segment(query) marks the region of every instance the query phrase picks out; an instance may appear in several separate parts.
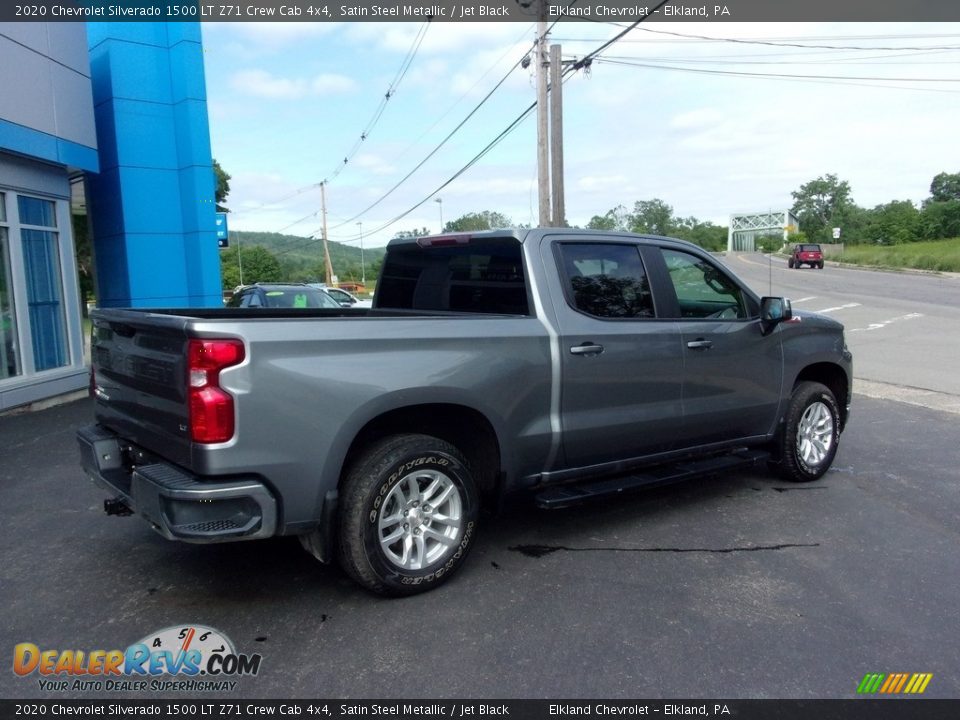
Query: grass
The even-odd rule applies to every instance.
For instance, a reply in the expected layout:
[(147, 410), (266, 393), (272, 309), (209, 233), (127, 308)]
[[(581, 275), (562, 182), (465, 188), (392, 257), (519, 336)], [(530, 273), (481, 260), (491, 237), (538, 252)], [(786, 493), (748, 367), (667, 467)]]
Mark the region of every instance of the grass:
[(960, 238), (920, 242), (889, 246), (865, 245), (846, 246), (841, 256), (840, 252), (829, 252), (826, 259), (861, 265), (890, 268), (907, 268), (933, 271), (960, 272)]

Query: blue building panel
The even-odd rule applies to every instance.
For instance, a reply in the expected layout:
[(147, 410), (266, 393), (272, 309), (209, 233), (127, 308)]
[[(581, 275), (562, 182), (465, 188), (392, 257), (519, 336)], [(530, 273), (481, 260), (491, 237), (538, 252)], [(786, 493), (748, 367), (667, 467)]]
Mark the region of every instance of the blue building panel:
[(190, 271), (185, 254), (185, 236), (181, 233), (167, 235), (163, 234), (140, 234), (126, 233), (125, 240), (131, 294), (130, 307), (189, 307), (189, 289), (186, 275)]
[[(120, 166), (119, 172), (122, 194), (124, 231), (131, 234), (148, 233), (174, 234), (184, 232), (182, 213), (180, 209), (183, 190), (179, 182), (179, 172), (175, 169), (163, 169)], [(211, 225), (215, 221), (211, 217)]]
[(134, 101), (117, 98), (103, 106), (109, 115), (116, 134), (116, 144), (113, 162), (121, 166), (166, 169), (179, 167), (175, 120), (168, 105)]
[[(183, 32), (171, 27), (180, 23), (146, 22), (131, 22), (124, 21), (122, 31), (117, 32), (110, 22), (91, 22), (87, 24), (88, 47), (92, 50), (97, 49), (100, 45), (109, 41), (118, 39), (124, 42), (165, 48), (170, 46), (171, 42), (170, 36), (172, 31), (177, 40), (182, 39)], [(199, 27), (195, 27), (198, 42), (199, 40)], [(182, 23), (186, 25), (199, 25), (195, 23)]]
[(197, 164), (209, 164), (212, 169), (212, 159), (204, 163), (193, 162), (200, 157), (212, 158), (210, 142), (206, 101), (188, 99), (175, 104), (173, 108), (175, 123), (179, 167), (187, 167)]
[[(97, 272), (110, 279), (109, 283), (99, 283), (97, 295), (97, 304), (101, 307), (130, 307), (129, 275), (127, 262), (125, 236), (121, 233), (114, 235), (98, 235), (96, 239), (96, 260)], [(97, 212), (96, 208), (91, 207), (91, 215)]]
[[(213, 173), (211, 168), (195, 166), (179, 170), (179, 182), (182, 190), (180, 207), (184, 232), (211, 232), (216, 233), (215, 191), (215, 182)], [(212, 206), (215, 213), (209, 213)]]
[(210, 232), (185, 233), (185, 254), (194, 260), (188, 265), (189, 285), (191, 294), (188, 300), (188, 307), (215, 307), (222, 306), (223, 296), (220, 275), (220, 251), (215, 239), (210, 243)]
[(73, 168), (95, 172), (99, 169), (97, 150), (65, 139), (11, 122), (0, 119), (0, 148), (50, 162), (67, 166)]
[[(118, 98), (168, 104), (172, 102), (170, 77), (169, 49), (161, 46), (147, 45), (112, 38), (100, 44), (91, 56), (91, 69), (94, 91), (94, 104), (110, 98)], [(125, 32), (128, 23), (115, 23), (120, 29), (117, 34)], [(97, 77), (101, 73), (108, 73), (106, 78)], [(93, 61), (94, 53), (98, 61), (95, 66)], [(106, 63), (99, 62), (106, 57)]]
[(221, 304), (219, 253), (216, 238), (214, 186), (199, 23), (90, 23), (88, 33), (98, 141), (103, 172), (89, 179), (92, 223), (97, 262), (98, 298), (107, 307), (158, 307), (217, 306)]
[(178, 42), (170, 48), (171, 82), (171, 96), (174, 102), (186, 99), (206, 101), (206, 92), (203, 71), (203, 48), (199, 41), (185, 41)]

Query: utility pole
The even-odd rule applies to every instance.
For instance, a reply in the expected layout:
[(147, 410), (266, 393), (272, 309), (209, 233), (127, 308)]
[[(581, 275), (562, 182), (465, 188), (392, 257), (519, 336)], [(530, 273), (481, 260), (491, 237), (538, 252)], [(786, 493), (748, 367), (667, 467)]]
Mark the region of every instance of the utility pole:
[(365, 285), (365, 274), (364, 251), (363, 240), (362, 225), (362, 221), (358, 221), (357, 226), (359, 227), (360, 239), (361, 261), (361, 285)]
[(537, 119), (538, 194), (539, 198), (539, 225), (544, 227), (551, 226), (551, 210), (548, 145), (547, 69), (549, 62), (546, 46), (547, 25), (546, 18), (546, 0), (540, 0), (537, 26), (536, 61)]
[(329, 251), (327, 236), (327, 215), (325, 195), (325, 181), (320, 183), (321, 195), (322, 225), (322, 237), (324, 250), (325, 268), (325, 282), (329, 287), (333, 282), (333, 271)]
[(565, 227), (564, 171), (563, 162), (562, 82), (561, 45), (551, 45), (550, 50), (550, 130), (552, 213), (552, 227)]
[(243, 286), (242, 254), (241, 256), (241, 242), (239, 234), (235, 234), (237, 249), (238, 262), (239, 274), (239, 284)]

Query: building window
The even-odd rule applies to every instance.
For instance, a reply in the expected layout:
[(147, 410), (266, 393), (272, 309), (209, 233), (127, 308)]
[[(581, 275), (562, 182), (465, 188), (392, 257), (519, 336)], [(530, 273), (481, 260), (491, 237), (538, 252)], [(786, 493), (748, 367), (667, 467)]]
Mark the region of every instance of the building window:
[(56, 209), (53, 201), (19, 195), (18, 205), (29, 317), (35, 370), (40, 371), (64, 366), (69, 364), (64, 309), (62, 299), (62, 277), (59, 248), (59, 235), (56, 228)]
[(17, 329), (9, 246), (9, 229), (6, 225), (7, 220), (5, 203), (6, 197), (4, 193), (0, 193), (0, 380), (19, 375), (21, 371), (17, 334)]

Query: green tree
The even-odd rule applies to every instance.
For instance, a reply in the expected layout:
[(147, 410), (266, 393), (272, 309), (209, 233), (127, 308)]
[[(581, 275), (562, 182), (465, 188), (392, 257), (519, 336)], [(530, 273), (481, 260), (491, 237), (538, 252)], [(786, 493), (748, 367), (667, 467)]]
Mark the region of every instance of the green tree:
[(230, 212), (224, 205), (226, 198), (230, 191), (229, 181), (232, 176), (224, 171), (216, 159), (213, 159), (213, 169), (215, 177), (215, 190), (216, 210), (219, 212)]
[(931, 200), (935, 202), (944, 202), (952, 200), (960, 200), (960, 173), (950, 173), (942, 172), (934, 177), (930, 186)]
[(633, 210), (628, 216), (628, 225), (631, 232), (661, 235), (671, 235), (674, 229), (673, 207), (662, 200), (655, 198), (651, 200), (635, 202)]
[(923, 238), (923, 227), (921, 214), (912, 202), (904, 199), (877, 206), (872, 212), (867, 229), (867, 237), (875, 242), (886, 244), (898, 244), (917, 241)]
[(510, 227), (514, 224), (511, 219), (500, 213), (492, 211), (483, 211), (478, 213), (474, 212), (466, 214), (455, 220), (447, 222), (444, 227), (444, 232), (462, 232), (479, 231)]
[(960, 237), (960, 199), (940, 202), (927, 201), (924, 205), (921, 215), (923, 234), (926, 239), (942, 239)]
[(709, 251), (720, 251), (726, 249), (728, 238), (728, 228), (724, 226), (718, 226), (709, 221), (703, 222), (694, 217), (689, 217), (676, 220), (673, 234), (677, 237), (692, 242)]
[[(256, 245), (242, 247), (239, 252), (239, 256), (242, 261), (243, 279), (243, 284), (249, 284), (257, 282), (274, 282), (283, 280), (283, 274), (280, 263), (274, 255), (263, 247)], [(240, 265), (238, 261), (238, 250), (232, 247), (220, 253), (222, 286), (225, 290), (229, 290), (241, 284), (240, 277)]]
[(420, 229), (406, 230), (397, 232), (394, 236), (395, 238), (410, 239), (422, 237), (432, 234), (428, 228), (425, 227)]
[(81, 305), (83, 316), (87, 316), (86, 299), (94, 297), (94, 266), (92, 252), (92, 244), (89, 236), (87, 215), (74, 214), (71, 217), (75, 248), (75, 253), (79, 282)]
[(805, 184), (791, 194), (795, 201), (791, 211), (797, 216), (804, 231), (813, 242), (832, 242), (832, 227), (844, 227), (846, 233), (849, 229), (846, 224), (855, 211), (855, 206), (851, 198), (851, 189), (849, 183), (839, 180), (835, 174), (827, 174)]
[(629, 227), (628, 214), (626, 209), (623, 205), (619, 205), (600, 216), (594, 215), (587, 225), (587, 229), (591, 229), (605, 231), (628, 231)]

